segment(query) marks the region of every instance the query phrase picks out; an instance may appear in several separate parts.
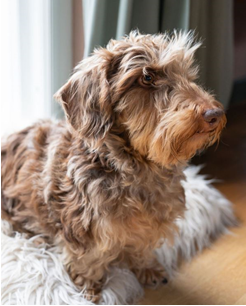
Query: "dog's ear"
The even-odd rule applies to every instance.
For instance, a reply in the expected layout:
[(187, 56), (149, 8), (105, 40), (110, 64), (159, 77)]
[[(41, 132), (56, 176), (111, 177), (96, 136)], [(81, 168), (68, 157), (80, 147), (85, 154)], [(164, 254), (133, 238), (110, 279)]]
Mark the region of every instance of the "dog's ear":
[(112, 126), (114, 121), (113, 107), (111, 97), (109, 78), (112, 71), (112, 67), (113, 53), (105, 49), (100, 49), (95, 51), (92, 56), (82, 61), (77, 67), (73, 75), (68, 81), (54, 96), (61, 104), (64, 110), (67, 120), (78, 134), (86, 139), (97, 140), (103, 139)]

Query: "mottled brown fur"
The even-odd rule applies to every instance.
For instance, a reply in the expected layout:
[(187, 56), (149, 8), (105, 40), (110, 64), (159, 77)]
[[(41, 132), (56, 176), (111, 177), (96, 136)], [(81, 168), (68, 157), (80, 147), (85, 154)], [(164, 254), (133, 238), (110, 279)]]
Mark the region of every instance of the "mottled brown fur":
[(197, 75), (197, 68), (193, 63), (194, 52), (200, 44), (193, 44), (191, 35), (177, 33), (171, 38), (166, 35), (144, 35), (134, 32), (121, 41), (110, 41), (106, 49), (96, 49), (93, 55), (79, 64), (70, 80), (60, 90), (55, 96), (63, 106), (68, 122), (54, 123), (50, 121), (42, 121), (18, 133), (12, 134), (2, 146), (2, 217), (10, 220), (16, 230), (26, 232), (31, 235), (43, 233), (51, 242), (62, 244), (64, 248), (64, 262), (76, 285), (87, 288), (87, 292), (97, 294), (100, 290), (108, 268), (113, 265), (128, 265), (136, 274), (143, 283), (156, 285), (162, 281), (165, 276), (165, 271), (156, 261), (153, 251), (163, 238), (170, 238), (175, 229), (174, 220), (183, 215), (185, 208), (184, 191), (180, 182), (184, 178), (183, 169), (187, 162), (197, 151), (215, 142), (218, 138), (226, 120), (224, 115), (211, 130), (211, 124), (204, 121), (203, 114), (206, 109), (223, 108), (213, 97), (194, 82)]

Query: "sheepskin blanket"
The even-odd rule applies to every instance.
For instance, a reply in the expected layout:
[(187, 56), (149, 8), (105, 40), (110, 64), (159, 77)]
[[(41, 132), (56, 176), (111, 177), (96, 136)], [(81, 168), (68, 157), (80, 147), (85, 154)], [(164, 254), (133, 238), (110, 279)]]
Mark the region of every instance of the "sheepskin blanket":
[[(78, 291), (71, 281), (60, 260), (63, 251), (57, 247), (37, 243), (38, 235), (27, 240), (24, 235), (19, 233), (13, 232), (9, 223), (3, 220), (2, 225), (2, 304), (15, 305), (19, 304), (24, 305), (56, 305), (73, 304), (77, 305), (90, 304), (83, 296), (83, 292)], [(183, 184), (185, 190), (187, 210), (184, 219), (180, 219), (176, 221), (181, 233), (175, 236), (174, 244), (164, 243), (160, 249), (156, 250), (159, 261), (165, 266), (171, 278), (175, 273), (180, 259), (189, 260), (198, 252), (209, 245), (213, 239), (220, 235), (228, 232), (227, 227), (235, 225), (235, 218), (233, 212), (231, 203), (220, 194), (215, 188), (210, 185), (212, 181), (206, 180), (204, 176), (198, 174), (200, 167), (192, 167), (187, 168), (185, 172), (187, 179)], [(113, 268), (110, 273), (103, 289), (100, 304), (126, 304), (133, 303), (143, 296), (144, 290), (134, 275), (129, 270)]]

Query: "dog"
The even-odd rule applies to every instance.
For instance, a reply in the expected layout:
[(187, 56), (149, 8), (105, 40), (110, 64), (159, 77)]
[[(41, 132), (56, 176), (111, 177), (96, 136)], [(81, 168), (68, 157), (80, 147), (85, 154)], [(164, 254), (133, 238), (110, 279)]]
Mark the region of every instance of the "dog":
[(111, 40), (105, 48), (95, 49), (92, 55), (80, 63), (67, 83), (54, 96), (61, 104), (66, 116), (66, 121), (59, 122), (41, 121), (19, 132), (10, 135), (2, 146), (2, 217), (10, 221), (16, 231), (24, 232), (28, 235), (42, 234), (50, 243), (59, 244), (63, 248), (64, 264), (75, 285), (82, 289), (88, 299), (94, 301), (98, 300), (108, 269), (113, 266), (127, 267), (134, 272), (142, 284), (155, 287), (168, 281), (165, 270), (156, 260), (154, 251), (164, 239), (171, 239), (176, 230), (174, 221), (183, 216), (185, 209), (185, 196), (181, 181), (185, 179), (183, 170), (192, 156), (219, 140), (220, 134), (226, 123), (226, 117), (222, 106), (214, 97), (195, 82), (198, 74), (198, 68), (193, 55), (201, 43), (196, 41), (192, 32), (184, 33), (176, 31), (172, 34), (142, 35), (138, 31), (134, 31), (120, 41)]

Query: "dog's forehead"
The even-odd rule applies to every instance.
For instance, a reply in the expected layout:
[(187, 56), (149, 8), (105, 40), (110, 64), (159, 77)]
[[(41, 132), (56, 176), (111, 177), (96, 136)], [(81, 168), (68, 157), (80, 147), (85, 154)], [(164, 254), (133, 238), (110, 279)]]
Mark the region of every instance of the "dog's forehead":
[(139, 35), (139, 36), (131, 38), (132, 37), (127, 37), (122, 40), (117, 41), (115, 40), (111, 40), (108, 45), (107, 48), (112, 51), (125, 51), (125, 53), (134, 52), (141, 54), (147, 54), (148, 51), (152, 51), (157, 52), (161, 51), (167, 47), (168, 46), (168, 42), (165, 38), (164, 36), (144, 35)]
[(175, 61), (180, 62), (186, 61), (187, 63), (192, 64), (194, 54), (196, 50), (201, 44), (200, 42), (195, 42), (194, 36), (194, 32), (174, 32), (173, 35), (169, 35), (166, 33), (162, 34), (150, 35), (143, 35), (138, 32), (132, 32), (123, 39), (119, 41), (114, 40), (109, 43), (108, 48), (109, 49), (114, 52), (122, 52), (127, 58), (129, 60), (133, 58), (138, 58), (138, 64), (140, 64), (142, 59), (142, 64), (148, 63), (149, 64), (158, 65), (162, 66)]

